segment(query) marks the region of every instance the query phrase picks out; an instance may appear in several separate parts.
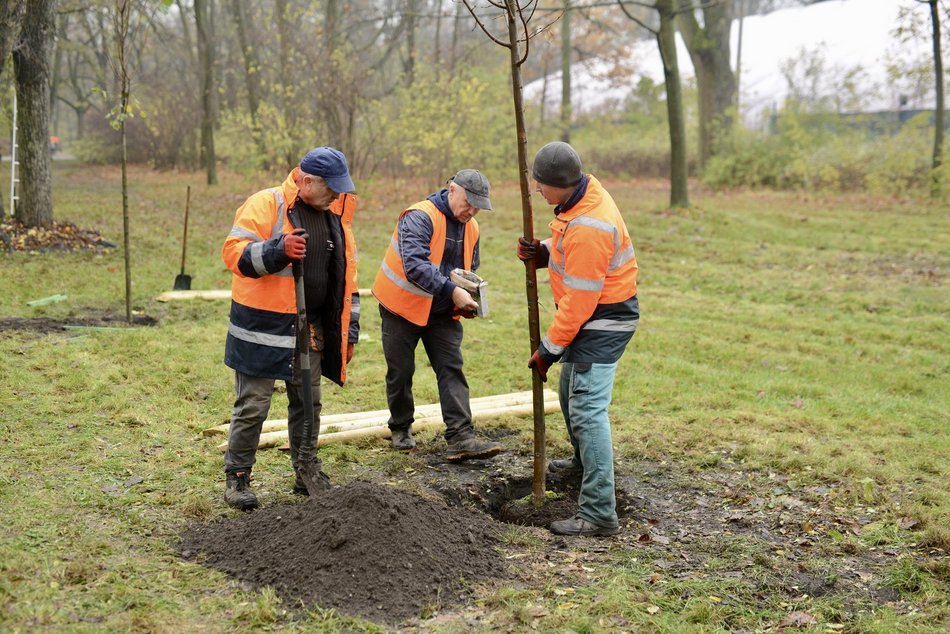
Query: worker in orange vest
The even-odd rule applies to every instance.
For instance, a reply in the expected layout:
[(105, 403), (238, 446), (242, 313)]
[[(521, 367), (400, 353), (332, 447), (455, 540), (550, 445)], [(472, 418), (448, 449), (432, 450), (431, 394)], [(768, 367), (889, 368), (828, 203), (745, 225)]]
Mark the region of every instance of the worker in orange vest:
[[(299, 358), (296, 352), (296, 298), (291, 262), (302, 261), (312, 374), (314, 432), (319, 429), (321, 406), (320, 375), (342, 386), (359, 336), (359, 298), (357, 284), (356, 244), (351, 225), (357, 201), (345, 156), (335, 148), (319, 147), (308, 152), (280, 186), (256, 192), (236, 211), (233, 225), (222, 249), (223, 260), (233, 274), (230, 319), (224, 362), (235, 371), (235, 399), (224, 462), (226, 477), (225, 501), (234, 508), (250, 511), (259, 503), (249, 484), (263, 423), (269, 411), (276, 380), (286, 381), (288, 401), (288, 428), (292, 464), (297, 467), (298, 449), (303, 444), (304, 405)], [(298, 474), (292, 490), (307, 496), (307, 488)]]
[(420, 339), (436, 375), (447, 444), (446, 459), (453, 461), (491, 457), (504, 450), (500, 443), (483, 441), (475, 437), (467, 380), (464, 375), (461, 348), (463, 333), (460, 317), (473, 317), (478, 306), (470, 293), (450, 281), (450, 272), (457, 268), (474, 272), (479, 266), (479, 227), (475, 217), (481, 209), (491, 210), (489, 181), (475, 169), (463, 169), (450, 178), (446, 187), (401, 212), (372, 290), (379, 303), (383, 351), (387, 363), (386, 390), (390, 416), (388, 423), (393, 449), (409, 451), (417, 447), (411, 431), (415, 410), (411, 383), (415, 370), (414, 353)]
[(551, 473), (582, 476), (576, 516), (552, 522), (550, 529), (554, 534), (604, 536), (619, 533), (615, 494), (611, 431), (608, 409), (618, 362), (635, 331), (639, 317), (637, 290), (638, 265), (631, 239), (618, 207), (595, 176), (582, 172), (580, 157), (568, 143), (556, 142), (545, 145), (536, 155), (532, 170), (539, 194), (554, 207), (554, 219), (550, 222), (551, 238), (542, 241), (520, 238), (516, 253), (522, 261), (534, 260), (537, 267), (548, 267), (556, 309), (553, 321), (528, 363), (546, 380), (549, 367), (559, 359), (562, 364), (559, 386), (560, 405), (574, 453), (571, 458), (551, 461), (548, 468)]

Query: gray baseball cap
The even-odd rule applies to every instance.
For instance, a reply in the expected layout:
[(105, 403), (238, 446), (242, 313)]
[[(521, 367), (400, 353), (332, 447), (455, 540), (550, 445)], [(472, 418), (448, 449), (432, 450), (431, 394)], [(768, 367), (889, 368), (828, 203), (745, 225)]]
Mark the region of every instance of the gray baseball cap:
[(462, 169), (449, 179), (451, 181), (462, 187), (466, 194), (466, 197), (470, 205), (481, 210), (492, 210), (492, 206), (489, 198), (490, 192), (490, 185), (488, 180), (480, 171), (473, 169)]

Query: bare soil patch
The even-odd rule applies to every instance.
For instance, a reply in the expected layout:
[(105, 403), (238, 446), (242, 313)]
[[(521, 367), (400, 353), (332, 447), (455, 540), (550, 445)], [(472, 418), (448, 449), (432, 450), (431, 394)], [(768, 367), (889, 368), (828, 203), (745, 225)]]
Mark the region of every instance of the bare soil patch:
[[(457, 464), (444, 461), (439, 446), (421, 449), (393, 487), (354, 482), (304, 504), (268, 507), (241, 517), (192, 527), (182, 540), (181, 554), (221, 570), (256, 587), (271, 585), (292, 605), (332, 607), (379, 622), (413, 627), (438, 610), (437, 621), (471, 627), (487, 614), (464, 603), (473, 581), (507, 578), (526, 588), (579, 587), (596, 581), (597, 572), (631, 551), (652, 570), (644, 581), (661, 587), (681, 581), (715, 580), (736, 593), (716, 600), (767, 609), (795, 605), (815, 597), (831, 597), (841, 606), (841, 619), (848, 619), (886, 603), (897, 612), (910, 612), (914, 606), (887, 583), (887, 572), (900, 557), (912, 557), (923, 565), (946, 558), (944, 550), (914, 546), (910, 532), (904, 545), (869, 546), (860, 540), (863, 530), (882, 521), (877, 512), (847, 499), (834, 483), (800, 485), (781, 474), (750, 471), (730, 462), (706, 469), (688, 469), (679, 464), (620, 459), (617, 464), (617, 509), (623, 531), (617, 538), (595, 539), (554, 536), (545, 528), (549, 522), (575, 513), (578, 477), (548, 477), (546, 505), (536, 510), (530, 502), (532, 458), (510, 452), (489, 460)], [(516, 524), (536, 538), (534, 542), (499, 543), (498, 537), (508, 524)], [(393, 479), (367, 468), (360, 477), (376, 481)]]
[[(106, 312), (98, 315), (92, 314), (87, 316), (58, 319), (43, 317), (28, 318), (16, 317), (8, 317), (0, 318), (0, 334), (6, 333), (10, 331), (26, 331), (41, 334), (46, 334), (76, 330), (103, 328), (118, 328), (129, 327), (125, 314)], [(154, 326), (159, 323), (156, 318), (145, 315), (133, 315), (132, 326)]]
[(344, 613), (358, 615), (374, 621), (392, 623), (423, 614), (427, 608), (441, 606), (456, 607), (463, 604), (468, 583), (505, 576), (505, 565), (497, 549), (499, 526), (479, 512), (463, 507), (455, 507), (389, 486), (355, 481), (301, 504), (268, 507), (235, 519), (192, 528), (183, 538), (179, 549), (185, 558), (193, 558), (256, 587), (272, 586), (290, 606), (335, 608)]

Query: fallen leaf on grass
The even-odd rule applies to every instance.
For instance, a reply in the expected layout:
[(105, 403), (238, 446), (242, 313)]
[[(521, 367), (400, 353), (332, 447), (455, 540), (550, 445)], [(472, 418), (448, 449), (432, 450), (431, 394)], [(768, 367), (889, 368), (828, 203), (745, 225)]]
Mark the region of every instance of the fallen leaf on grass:
[(915, 527), (919, 522), (915, 519), (908, 516), (900, 517), (897, 523), (898, 528), (905, 530), (909, 530)]
[(779, 628), (794, 627), (803, 627), (817, 623), (817, 618), (814, 616), (806, 612), (797, 611), (789, 614), (781, 620), (778, 626)]
[(648, 607), (647, 606), (646, 611), (651, 615), (659, 613), (662, 610), (658, 606), (652, 605)]

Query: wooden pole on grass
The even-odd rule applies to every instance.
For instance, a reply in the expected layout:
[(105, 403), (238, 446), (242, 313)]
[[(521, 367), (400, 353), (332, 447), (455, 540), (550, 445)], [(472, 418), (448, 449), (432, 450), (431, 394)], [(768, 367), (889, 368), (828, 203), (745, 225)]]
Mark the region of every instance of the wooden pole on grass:
[[(495, 43), (509, 49), (515, 120), (516, 124), (519, 177), (522, 201), (523, 236), (530, 241), (534, 239), (533, 216), (528, 179), (526, 126), (524, 118), (523, 89), (520, 68), (528, 58), (529, 42), (528, 24), (537, 5), (537, 0), (525, 2), (523, 7), (517, 0), (504, 0), (504, 4), (496, 1), (489, 3), (494, 7), (503, 10), (507, 26), (507, 42), (493, 35), (474, 10), (470, 0), (464, 0), (465, 5), (483, 32)], [(532, 500), (537, 509), (544, 504), (545, 478), (545, 434), (543, 384), (539, 371), (535, 368), (532, 373), (534, 432), (534, 452)], [(527, 303), (528, 305), (530, 356), (540, 345), (540, 332), (536, 267), (533, 260), (525, 262)], [(520, 46), (523, 41), (523, 53)], [(530, 9), (526, 16), (525, 9)]]

